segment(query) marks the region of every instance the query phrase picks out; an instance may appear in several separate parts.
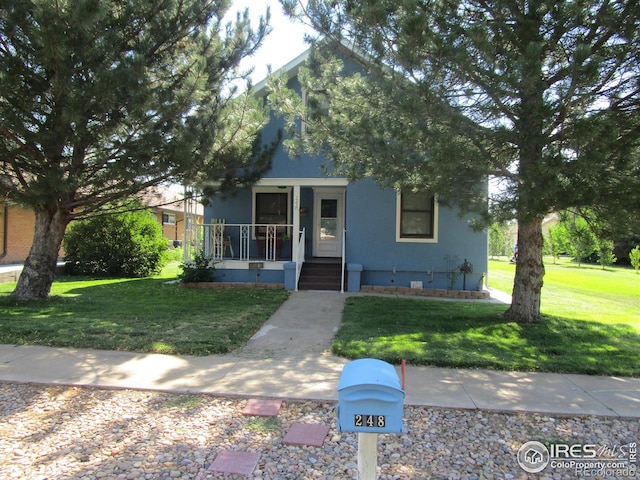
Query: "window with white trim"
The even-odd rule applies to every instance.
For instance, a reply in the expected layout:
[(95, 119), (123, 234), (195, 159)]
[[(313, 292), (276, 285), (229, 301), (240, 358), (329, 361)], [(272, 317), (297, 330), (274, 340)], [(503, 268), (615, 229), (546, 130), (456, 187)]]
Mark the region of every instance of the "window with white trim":
[(176, 221), (175, 220), (175, 215), (173, 214), (163, 213), (162, 216), (162, 224), (165, 225), (175, 225)]
[(437, 234), (438, 206), (436, 197), (432, 193), (423, 191), (414, 191), (406, 189), (398, 193), (397, 200), (397, 241), (434, 243), (437, 242)]

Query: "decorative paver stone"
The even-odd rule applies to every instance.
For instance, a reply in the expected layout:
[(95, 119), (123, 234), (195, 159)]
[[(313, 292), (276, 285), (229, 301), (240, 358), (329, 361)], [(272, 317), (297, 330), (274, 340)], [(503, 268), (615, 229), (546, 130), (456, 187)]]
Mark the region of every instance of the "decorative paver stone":
[(321, 447), (329, 431), (330, 427), (326, 425), (297, 423), (294, 423), (285, 435), (283, 439), (283, 443), (289, 445), (303, 445)]
[(208, 469), (208, 470), (227, 474), (246, 475), (248, 476), (252, 474), (256, 467), (260, 458), (260, 454), (248, 452), (223, 450), (218, 455)]
[(278, 415), (282, 402), (281, 400), (257, 399), (250, 399), (242, 412), (243, 415), (249, 416), (272, 417)]

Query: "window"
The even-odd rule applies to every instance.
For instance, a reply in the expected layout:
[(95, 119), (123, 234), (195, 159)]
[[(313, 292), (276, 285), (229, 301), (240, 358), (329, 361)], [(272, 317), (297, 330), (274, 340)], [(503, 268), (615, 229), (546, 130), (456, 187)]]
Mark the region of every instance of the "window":
[(306, 112), (301, 124), (301, 130), (302, 134), (310, 133), (310, 128), (307, 122), (307, 118), (313, 121), (317, 121), (322, 116), (328, 115), (329, 111), (329, 99), (326, 93), (313, 91), (311, 94), (303, 90), (302, 99)]
[[(289, 224), (289, 189), (269, 188), (254, 189), (253, 202), (253, 222), (256, 224), (284, 225)], [(258, 235), (263, 230), (258, 227)]]
[(162, 224), (165, 225), (175, 225), (175, 216), (176, 215), (172, 214), (163, 213), (162, 216)]
[(406, 190), (398, 193), (398, 212), (397, 241), (433, 242), (437, 242), (437, 202), (434, 195), (427, 192)]

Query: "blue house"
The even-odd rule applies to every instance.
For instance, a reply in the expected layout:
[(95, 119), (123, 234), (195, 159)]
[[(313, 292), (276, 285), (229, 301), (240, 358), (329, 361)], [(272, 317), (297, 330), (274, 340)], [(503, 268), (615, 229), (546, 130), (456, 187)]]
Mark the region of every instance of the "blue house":
[[(326, 174), (325, 158), (306, 156), (292, 160), (281, 144), (273, 160), (272, 169), (252, 187), (240, 190), (231, 196), (216, 195), (210, 198), (205, 213), (202, 240), (205, 255), (215, 260), (215, 282), (275, 284), (290, 290), (305, 289), (333, 289), (343, 291), (384, 291), (443, 296), (484, 297), (483, 281), (488, 265), (487, 234), (470, 229), (470, 218), (460, 217), (458, 211), (439, 204), (437, 193), (400, 191), (381, 187), (371, 178), (350, 183), (346, 178)], [(307, 51), (284, 67), (289, 75), (289, 86), (304, 96), (297, 78), (297, 71), (308, 55)], [(283, 119), (273, 116), (263, 133), (265, 139), (273, 138), (284, 125)], [(265, 82), (256, 86), (259, 95), (266, 95)]]

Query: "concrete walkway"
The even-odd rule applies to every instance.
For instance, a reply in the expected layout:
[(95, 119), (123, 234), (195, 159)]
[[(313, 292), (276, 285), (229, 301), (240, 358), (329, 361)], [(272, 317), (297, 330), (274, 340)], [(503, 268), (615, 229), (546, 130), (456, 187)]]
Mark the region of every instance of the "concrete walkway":
[[(93, 386), (116, 388), (129, 388), (225, 395), (337, 400), (336, 386), (346, 360), (331, 355), (328, 349), (339, 324), (345, 299), (351, 294), (306, 291), (294, 293), (243, 348), (231, 354), (203, 357), (150, 354), (29, 346), (0, 345), (0, 381)], [(571, 415), (581, 414), (632, 417), (640, 418), (640, 379), (578, 375), (509, 372), (406, 366), (406, 404), (453, 408), (540, 412)]]

